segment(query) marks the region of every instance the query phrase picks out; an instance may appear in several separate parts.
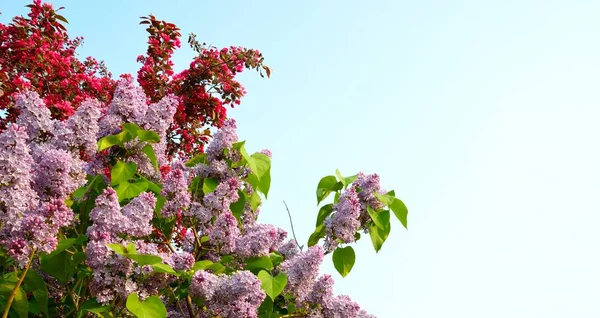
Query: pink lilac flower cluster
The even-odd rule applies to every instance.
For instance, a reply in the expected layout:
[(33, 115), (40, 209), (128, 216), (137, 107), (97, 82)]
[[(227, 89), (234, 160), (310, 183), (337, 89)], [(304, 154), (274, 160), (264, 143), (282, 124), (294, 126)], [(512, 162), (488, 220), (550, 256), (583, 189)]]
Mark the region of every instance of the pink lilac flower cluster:
[(97, 197), (95, 206), (90, 213), (90, 218), (94, 224), (88, 228), (87, 233), (90, 240), (87, 245), (86, 251), (87, 255), (87, 262), (94, 272), (90, 290), (100, 303), (105, 303), (111, 301), (118, 295), (127, 297), (132, 292), (137, 291), (137, 283), (129, 277), (134, 273), (134, 266), (130, 259), (118, 255), (106, 246), (111, 243), (123, 243), (119, 236), (126, 235), (133, 237), (146, 236), (152, 232), (151, 222), (156, 201), (155, 196), (147, 192), (143, 193), (121, 208), (115, 190), (108, 187), (102, 194)]
[[(22, 266), (26, 263), (31, 252), (38, 251), (49, 253), (56, 248), (58, 231), (63, 227), (68, 226), (72, 223), (74, 215), (64, 201), (73, 191), (85, 183), (85, 176), (80, 152), (89, 150), (89, 142), (96, 139), (97, 115), (93, 112), (85, 115), (86, 107), (82, 108), (66, 123), (51, 119), (50, 112), (37, 93), (25, 91), (15, 96), (16, 106), (21, 114), (16, 119), (17, 124), (10, 124), (0, 135), (0, 242), (11, 256)], [(79, 121), (86, 119), (96, 119), (86, 123), (87, 129), (78, 129), (83, 127)], [(69, 139), (64, 136), (78, 136)]]
[(324, 222), (326, 229), (326, 235), (324, 243), (324, 248), (329, 252), (333, 251), (340, 243), (351, 243), (355, 241), (355, 233), (361, 229), (368, 231), (367, 223), (371, 220), (367, 208), (369, 207), (376, 211), (385, 205), (377, 198), (376, 194), (385, 194), (380, 185), (379, 175), (375, 174), (368, 175), (360, 172), (354, 182), (340, 196), (338, 203), (334, 204), (333, 209), (333, 213)]
[(245, 317), (252, 318), (257, 317), (258, 309), (266, 295), (261, 288), (261, 283), (255, 275), (248, 271), (238, 271), (229, 276), (225, 275), (215, 275), (206, 271), (200, 270), (194, 276), (190, 286), (190, 294), (196, 297), (203, 299), (208, 311), (209, 315), (215, 316), (217, 315), (224, 318), (230, 318)]

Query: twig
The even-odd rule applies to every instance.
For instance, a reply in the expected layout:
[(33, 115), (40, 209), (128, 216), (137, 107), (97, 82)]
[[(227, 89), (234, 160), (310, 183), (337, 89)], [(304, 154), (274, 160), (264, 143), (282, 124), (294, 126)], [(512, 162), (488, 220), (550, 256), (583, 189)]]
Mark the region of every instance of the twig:
[(288, 214), (292, 231), (293, 236), (297, 246), (299, 247), (300, 251), (302, 251), (303, 247), (304, 246), (300, 246), (296, 237), (293, 225), (293, 223), (292, 219), (291, 214), (287, 205), (285, 201), (283, 201), (284, 204), (286, 208), (286, 210)]
[(35, 251), (36, 250), (32, 251), (29, 257), (29, 260), (20, 277), (14, 288), (10, 294), (6, 304), (6, 307), (2, 316), (2, 318), (7, 318), (11, 307), (11, 305), (18, 292), (23, 281), (31, 265), (34, 257)]

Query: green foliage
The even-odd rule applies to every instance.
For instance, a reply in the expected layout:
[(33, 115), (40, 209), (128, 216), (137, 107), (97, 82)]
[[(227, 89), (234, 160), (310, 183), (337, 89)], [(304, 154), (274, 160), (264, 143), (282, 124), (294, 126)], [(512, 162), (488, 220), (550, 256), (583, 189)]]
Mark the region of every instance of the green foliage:
[(40, 260), (41, 268), (48, 274), (59, 280), (60, 282), (65, 283), (76, 273), (77, 266), (86, 259), (86, 254), (81, 251), (68, 251), (69, 248), (77, 249), (77, 246), (82, 244), (87, 239), (83, 236), (78, 238), (72, 238), (60, 240), (55, 251), (49, 254), (40, 256)]
[(111, 186), (122, 184), (121, 183), (129, 181), (135, 175), (137, 168), (137, 164), (133, 162), (126, 163), (118, 160), (111, 170)]
[(264, 269), (269, 271), (273, 269), (274, 266), (272, 261), (270, 257), (268, 256), (262, 256), (258, 257), (253, 257), (245, 260), (246, 265), (244, 269), (252, 271), (252, 272)]
[(49, 293), (45, 282), (37, 272), (29, 270), (26, 275), (23, 282), (23, 288), (27, 291), (32, 293), (39, 306), (40, 310), (46, 317), (49, 315), (48, 306)]
[(318, 184), (316, 193), (317, 199), (317, 204), (320, 204), (331, 192), (341, 190), (343, 186), (342, 182), (338, 182), (335, 176), (327, 176), (322, 178)]
[(99, 316), (104, 316), (108, 313), (111, 308), (108, 306), (102, 306), (104, 305), (98, 303), (95, 299), (90, 299), (87, 301), (82, 305), (78, 314), (78, 318), (84, 317), (85, 313), (88, 312), (93, 313)]
[[(8, 273), (3, 276), (0, 280), (0, 304), (3, 312), (5, 304), (10, 296), (11, 292), (15, 289), (18, 279), (15, 273)], [(26, 292), (24, 291), (22, 287), (18, 287), (14, 299), (11, 306), (11, 310), (14, 311), (19, 318), (24, 318), (28, 317), (29, 307), (29, 303)]]
[(334, 250), (332, 258), (334, 266), (339, 273), (344, 277), (348, 275), (352, 268), (355, 262), (355, 254), (354, 250), (351, 246), (347, 246), (343, 248), (339, 247)]
[(141, 129), (140, 127), (135, 124), (131, 123), (126, 123), (121, 125), (123, 129), (120, 133), (106, 136), (97, 141), (98, 148), (98, 152), (109, 148), (115, 146), (125, 147), (125, 143), (129, 141), (133, 140), (137, 137), (140, 142), (148, 142), (155, 143), (160, 142), (160, 136), (155, 132)]
[(141, 150), (144, 154), (146, 154), (149, 159), (151, 162), (156, 172), (157, 169), (158, 171), (158, 164), (156, 156), (154, 149), (151, 145), (147, 144), (148, 145), (143, 146)]
[(151, 296), (147, 298), (143, 301), (140, 300), (137, 294), (133, 293), (128, 296), (126, 304), (126, 308), (134, 315), (139, 318), (165, 318), (167, 314), (166, 308), (160, 298), (156, 296)]
[(258, 277), (261, 282), (261, 287), (268, 296), (273, 300), (280, 294), (281, 294), (287, 283), (287, 276), (285, 273), (281, 272), (274, 277), (266, 271), (263, 270), (258, 273)]

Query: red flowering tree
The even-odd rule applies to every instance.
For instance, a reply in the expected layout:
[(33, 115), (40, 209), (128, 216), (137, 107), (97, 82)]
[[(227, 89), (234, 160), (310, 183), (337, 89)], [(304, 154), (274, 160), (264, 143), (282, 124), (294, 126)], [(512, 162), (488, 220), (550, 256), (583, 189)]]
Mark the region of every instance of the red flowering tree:
[(76, 48), (82, 43), (83, 38), (79, 37), (70, 39), (63, 24), (68, 21), (56, 12), (62, 9), (54, 10), (51, 4), (46, 3), (42, 4), (40, 0), (35, 0), (33, 4), (28, 5), (30, 12), (26, 17), (15, 17), (9, 25), (0, 24), (0, 108), (8, 113), (0, 119), (0, 129), (4, 129), (7, 123), (13, 122), (18, 115), (14, 100), (15, 93), (28, 89), (40, 94), (50, 109), (54, 118), (64, 119), (72, 115), (79, 105), (87, 98), (95, 98), (105, 103), (109, 102), (114, 88), (114, 82), (102, 62), (90, 57), (81, 62), (75, 55)]
[[(227, 115), (227, 106), (238, 105), (246, 90), (234, 77), (248, 67), (270, 76), (270, 69), (263, 64), (264, 59), (259, 51), (235, 46), (219, 49), (202, 44), (195, 40), (195, 36), (191, 34), (188, 41), (190, 45), (198, 54), (186, 69), (177, 73), (173, 70), (172, 54), (181, 45), (179, 28), (174, 24), (158, 20), (151, 15), (142, 18), (149, 34), (147, 54), (137, 57), (142, 66), (138, 72), (138, 82), (148, 97), (148, 104), (158, 101), (167, 95), (174, 95), (178, 102), (174, 123), (169, 132), (167, 147), (169, 155), (177, 153), (187, 155), (202, 152), (210, 133), (206, 126), (221, 127)], [(90, 56), (82, 62), (75, 55), (76, 48), (83, 42), (81, 37), (70, 39), (64, 25), (67, 21), (51, 5), (35, 0), (28, 6), (31, 10), (27, 17), (15, 17), (9, 25), (0, 24), (0, 108), (8, 113), (0, 119), (0, 130), (19, 115), (14, 102), (15, 93), (28, 89), (37, 92), (49, 107), (54, 118), (66, 120), (86, 98), (95, 98), (104, 104), (109, 103), (115, 88), (115, 82), (103, 64)]]

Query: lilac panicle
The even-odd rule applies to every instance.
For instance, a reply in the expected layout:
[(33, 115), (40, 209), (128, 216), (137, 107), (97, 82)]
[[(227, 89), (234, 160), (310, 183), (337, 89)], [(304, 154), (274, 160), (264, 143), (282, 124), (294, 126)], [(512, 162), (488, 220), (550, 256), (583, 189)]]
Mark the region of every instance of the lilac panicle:
[(51, 198), (55, 198), (64, 199), (75, 190), (79, 187), (85, 184), (85, 175), (82, 170), (82, 163), (80, 160), (72, 157), (66, 150), (38, 148), (35, 153), (36, 165), (34, 188), (42, 199)]
[(230, 149), (235, 142), (237, 142), (238, 138), (236, 130), (237, 126), (235, 120), (229, 118), (217, 132), (216, 132), (212, 141), (208, 146), (206, 151), (207, 157), (209, 161), (221, 159), (223, 158), (223, 151), (226, 149)]
[(231, 318), (244, 317), (253, 318), (257, 317), (259, 307), (266, 296), (257, 277), (249, 271), (239, 271), (234, 273), (230, 276), (222, 275), (216, 275), (200, 270), (193, 277), (190, 287), (190, 294), (203, 299), (208, 311), (211, 316), (217, 315), (224, 318)]
[(314, 281), (318, 274), (320, 263), (321, 265), (324, 255), (323, 247), (316, 245), (309, 248), (305, 251), (299, 253), (292, 258), (284, 261), (280, 266), (281, 270), (287, 274), (288, 279), (288, 283), (285, 288), (288, 292), (292, 293), (296, 296), (297, 302), (303, 302), (310, 292), (312, 288)]
[(154, 209), (156, 202), (156, 198), (152, 193), (144, 192), (132, 200), (122, 208), (122, 212), (127, 222), (126, 225), (127, 229), (126, 231), (129, 236), (144, 236), (149, 235), (152, 231), (151, 221), (154, 214)]
[(361, 211), (361, 208), (356, 189), (352, 187), (346, 190), (340, 197), (338, 202), (333, 206), (334, 213), (325, 220), (326, 232), (326, 249), (329, 251), (333, 250), (337, 245), (337, 239), (341, 240), (345, 243), (349, 243), (354, 242), (355, 238), (354, 235), (361, 225), (359, 219)]
[(265, 256), (276, 249), (287, 235), (287, 233), (281, 229), (269, 224), (254, 224), (244, 228), (244, 234), (237, 239), (235, 246), (235, 253), (242, 258), (247, 258), (253, 256)]
[(142, 122), (148, 107), (147, 102), (147, 98), (141, 87), (135, 85), (132, 77), (127, 77), (119, 80), (117, 83), (112, 100), (108, 107), (107, 114), (110, 115), (117, 115), (121, 117), (122, 122), (132, 122), (138, 124)]
[(28, 211), (35, 209), (38, 203), (36, 192), (32, 189), (31, 184), (33, 180), (32, 170), (32, 166), (34, 162), (27, 144), (27, 134), (25, 128), (11, 123), (0, 135), (0, 224), (9, 225)]
[(97, 142), (99, 130), (98, 121), (101, 115), (101, 103), (94, 99), (86, 99), (79, 107), (73, 116), (69, 117), (67, 123), (67, 127), (70, 134), (63, 137), (69, 141), (69, 147), (73, 150), (80, 150), (87, 154), (90, 157), (96, 153), (97, 149)]
[(44, 102), (40, 97), (38, 93), (33, 91), (24, 91), (16, 95), (16, 106), (19, 110), (20, 114), (17, 119), (16, 124), (20, 126), (26, 127), (28, 137), (28, 141), (39, 141), (46, 140), (52, 136), (53, 132), (53, 125), (50, 111), (46, 106)]
[(223, 212), (217, 219), (215, 223), (213, 231), (210, 234), (210, 238), (213, 245), (219, 246), (222, 254), (227, 254), (232, 253), (235, 249), (235, 244), (240, 234), (240, 231), (238, 227), (238, 223), (236, 219), (231, 212)]
[(186, 207), (190, 204), (191, 200), (186, 176), (183, 170), (179, 169), (173, 169), (165, 177), (161, 194), (167, 199), (162, 209), (162, 215), (165, 217), (170, 217), (177, 214), (178, 211)]

